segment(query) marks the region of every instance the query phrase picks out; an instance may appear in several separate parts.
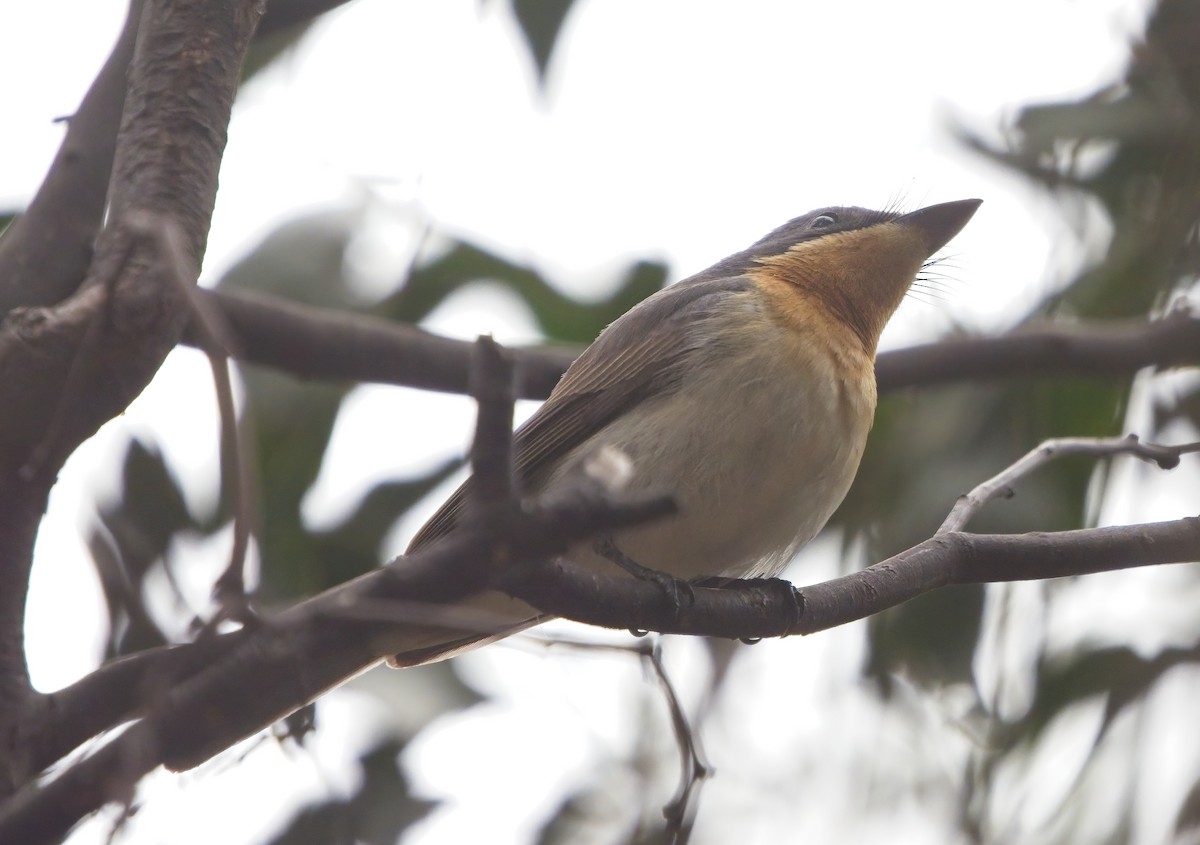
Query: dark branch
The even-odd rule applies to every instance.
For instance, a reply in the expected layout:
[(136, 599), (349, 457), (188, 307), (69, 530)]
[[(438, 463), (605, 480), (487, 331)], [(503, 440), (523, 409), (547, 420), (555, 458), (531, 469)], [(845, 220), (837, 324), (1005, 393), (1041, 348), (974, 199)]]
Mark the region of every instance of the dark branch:
[[(237, 339), (237, 356), (245, 362), (265, 365), (308, 378), (386, 383), (465, 394), (472, 344), (436, 336), (420, 329), (372, 317), (331, 312), (270, 297), (214, 292), (208, 293), (224, 311)], [(1177, 314), (1153, 322), (1113, 321), (1071, 326), (1058, 325), (1027, 329), (997, 337), (953, 339), (879, 354), (876, 369), (880, 392), (965, 379), (987, 379), (1059, 375), (1128, 376), (1147, 366), (1166, 367), (1200, 363), (1200, 318)], [(523, 398), (545, 398), (580, 348), (512, 349), (517, 367), (517, 395)], [(190, 334), (184, 342), (196, 344)]]
[[(198, 3), (162, 0), (145, 8), (128, 81), (109, 194), (109, 223), (97, 239), (96, 253), (82, 288), (54, 306), (17, 309), (0, 327), (0, 408), (21, 408), (21, 414), (0, 414), (0, 594), (0, 691), (7, 703), (0, 706), (0, 735), (13, 737), (22, 714), (13, 712), (7, 693), (29, 685), (23, 659), (24, 598), (27, 592), (33, 537), (50, 489), (65, 458), (106, 421), (124, 410), (151, 378), (181, 335), (188, 313), (183, 293), (171, 281), (172, 267), (130, 222), (141, 214), (173, 222), (183, 234), (189, 281), (194, 282), (206, 239), (230, 109), (242, 58), (260, 11), (251, 0)], [(20, 770), (25, 760), (0, 755), (0, 794), (34, 773)]]
[(133, 1), (116, 45), (73, 116), (68, 121), (66, 135), (43, 183), (23, 214), (14, 221), (0, 241), (0, 317), (15, 307), (53, 304), (73, 292), (83, 280), (92, 258), (94, 241), (102, 220), (125, 95), (126, 73), (133, 52), (142, 6), (141, 0)]
[(191, 643), (153, 648), (109, 662), (70, 686), (39, 697), (27, 723), (29, 741), (26, 747), (29, 770), (41, 772), (89, 739), (143, 714), (170, 689), (224, 658), (246, 638), (246, 632), (238, 631), (220, 636), (208, 637)]
[(21, 305), (49, 305), (62, 299), (80, 285), (91, 261), (92, 248), (103, 217), (122, 107), (125, 102), (125, 75), (138, 33), (138, 20), (142, 15), (142, 0), (132, 1), (119, 39), (76, 111), (67, 122), (67, 133), (37, 194), (0, 240), (0, 316)]
[(1170, 563), (1200, 561), (1200, 518), (1193, 517), (1171, 522), (1013, 535), (941, 534), (879, 564), (832, 581), (795, 590), (782, 581), (731, 582), (738, 589), (695, 587), (695, 603), (679, 608), (669, 606), (655, 585), (633, 579), (595, 574), (561, 561), (542, 565), (507, 585), (507, 591), (548, 613), (604, 627), (744, 639), (809, 634), (869, 616), (946, 585), (1044, 579)]
[(883, 353), (877, 358), (876, 377), (881, 392), (904, 387), (940, 384), (967, 379), (1029, 377), (1064, 375), (1113, 377), (1130, 375), (1145, 367), (1167, 368), (1187, 364), (1200, 364), (1200, 318), (1179, 313), (1151, 322), (1135, 320), (1097, 322), (1073, 325), (1061, 324), (1026, 327), (1003, 336), (954, 339)]
[[(268, 366), (303, 378), (387, 383), (448, 392), (467, 393), (473, 343), (436, 336), (419, 328), (371, 316), (341, 313), (256, 294), (205, 291), (201, 293), (223, 311), (234, 336), (234, 356), (244, 362)], [(522, 398), (545, 398), (580, 350), (572, 348), (550, 348), (533, 350), (507, 350), (515, 358), (517, 395)], [(183, 341), (194, 346), (200, 342), (195, 330), (188, 330)]]
[[(0, 239), (0, 316), (20, 306), (44, 306), (58, 302), (75, 291), (84, 279), (93, 255), (93, 245), (103, 218), (125, 96), (126, 81), (144, 1), (132, 0), (123, 29), (113, 50), (75, 112), (67, 122), (67, 131), (56, 157), (33, 200)], [(255, 35), (264, 38), (309, 21), (323, 13), (345, 4), (348, 0), (272, 0)]]
[(506, 354), (491, 338), (481, 337), (476, 341), (470, 380), (470, 392), (479, 409), (471, 455), (473, 477), (472, 494), (469, 506), (478, 508), (485, 519), (507, 519), (507, 507), (518, 502), (514, 486), (512, 454), (512, 431), (515, 396), (513, 390), (513, 364)]
[(45, 786), (30, 785), (0, 812), (0, 839), (34, 843), (53, 840), (85, 813), (127, 794), (139, 777), (161, 763), (175, 769), (191, 767), (277, 720), (397, 648), (398, 625), (355, 616), (355, 608), (389, 601), (450, 603), (493, 584), (492, 562), (500, 544), (525, 566), (512, 569), (502, 584), (508, 591), (547, 612), (605, 626), (741, 638), (810, 633), (870, 615), (947, 584), (1051, 578), (1139, 566), (1195, 560), (1200, 554), (1200, 518), (1137, 526), (1098, 528), (1049, 534), (1001, 535), (942, 534), (862, 572), (796, 591), (782, 582), (745, 582), (740, 589), (695, 587), (695, 602), (681, 607), (667, 601), (657, 585), (619, 576), (601, 576), (566, 562), (543, 563), (584, 537), (668, 512), (669, 502), (658, 500), (630, 506), (612, 500), (608, 489), (584, 474), (527, 509), (515, 511), (510, 524), (471, 518), (459, 530), (420, 553), (309, 600), (269, 619), (187, 680), (171, 685), (138, 723), (97, 753)]

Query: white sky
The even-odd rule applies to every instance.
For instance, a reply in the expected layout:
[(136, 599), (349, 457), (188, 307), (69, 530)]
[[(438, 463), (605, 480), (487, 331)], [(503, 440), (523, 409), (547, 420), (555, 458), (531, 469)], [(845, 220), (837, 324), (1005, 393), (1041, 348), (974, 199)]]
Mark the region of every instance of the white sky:
[[(1082, 95), (1119, 73), (1146, 2), (1029, 0), (987, 5), (950, 0), (838, 3), (579, 0), (558, 47), (547, 98), (540, 97), (505, 4), (472, 0), (360, 1), (327, 17), (293, 54), (254, 81), (235, 108), (205, 271), (209, 283), (272, 227), (304, 210), (357, 216), (367, 196), (373, 229), (362, 245), (367, 275), (388, 278), (402, 265), (414, 225), (424, 220), (541, 268), (574, 291), (599, 290), (636, 257), (662, 258), (679, 279), (740, 248), (791, 216), (829, 203), (880, 206), (901, 195), (907, 207), (978, 195), (986, 204), (952, 247), (955, 281), (943, 303), (906, 303), (884, 343), (893, 345), (926, 337), (950, 321), (999, 329), (1045, 292), (1084, 252), (1044, 199), (958, 148), (945, 127), (952, 118), (992, 136), (1021, 104)], [(627, 661), (561, 659), (525, 649), (497, 647), (466, 663), (498, 701), (423, 736), (408, 758), (427, 791), (459, 800), (404, 841), (417, 844), (478, 840), (478, 819), (488, 819), (488, 842), (522, 842), (557, 794), (630, 733), (612, 696), (653, 696)], [(197, 354), (175, 353), (147, 394), (72, 460), (55, 495), (39, 547), (29, 624), (31, 667), (42, 688), (57, 688), (95, 667), (103, 634), (103, 615), (81, 539), (96, 489), (111, 489), (119, 448), (130, 432), (153, 432), (198, 502), (213, 495), (216, 418), (205, 364)], [(19, 206), (35, 189), (62, 134), (51, 118), (72, 112), (119, 29), (124, 4), (113, 0), (43, 0), (9, 12), (0, 36), (6, 152), (0, 159), (0, 202)], [(319, 765), (268, 748), (220, 771), (152, 779), (129, 841), (251, 842), (287, 817), (287, 807), (255, 803), (214, 816), (211, 800), (258, 794), (261, 783), (315, 797), (346, 786), (346, 764), (371, 729), (355, 721), (355, 692), (330, 696), (325, 724), (349, 713), (318, 745)], [(357, 392), (305, 517), (320, 523), (346, 511), (367, 484), (462, 449), (471, 425), (461, 399), (374, 387)], [(862, 647), (857, 627), (811, 640), (764, 644), (739, 665), (758, 707), (741, 737), (708, 739), (719, 768), (736, 769), (739, 747), (778, 748), (774, 728), (817, 738), (856, 717), (848, 696), (835, 723), (813, 692), (853, 678)], [(536, 339), (536, 327), (520, 306), (487, 291), (456, 298), (427, 324), (459, 337), (490, 331), (508, 342)], [(830, 842), (819, 819), (774, 814), (739, 829), (740, 842), (776, 842), (780, 828)], [(857, 812), (830, 777), (823, 800), (841, 821)], [(745, 799), (735, 781), (723, 794), (709, 786), (703, 798), (727, 810)], [(426, 453), (380, 457), (376, 443), (422, 442)], [(213, 549), (197, 563), (197, 602), (219, 553)], [(913, 809), (911, 831), (936, 835), (941, 822)], [(91, 823), (72, 837), (75, 844), (104, 841), (105, 825)], [(523, 784), (517, 796), (494, 789), (501, 777)], [(53, 639), (64, 617), (74, 619), (69, 642)], [(685, 642), (670, 651), (680, 667), (693, 659)], [(860, 841), (887, 837), (864, 820)], [(813, 553), (807, 580), (830, 559)]]

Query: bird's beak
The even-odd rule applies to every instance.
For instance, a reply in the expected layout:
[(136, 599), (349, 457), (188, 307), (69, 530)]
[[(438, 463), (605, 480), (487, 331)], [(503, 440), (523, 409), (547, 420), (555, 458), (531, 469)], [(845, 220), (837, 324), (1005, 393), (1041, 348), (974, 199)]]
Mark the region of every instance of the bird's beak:
[(968, 222), (983, 202), (979, 199), (966, 199), (929, 206), (899, 217), (892, 222), (919, 233), (925, 244), (927, 257), (936, 252), (952, 239)]

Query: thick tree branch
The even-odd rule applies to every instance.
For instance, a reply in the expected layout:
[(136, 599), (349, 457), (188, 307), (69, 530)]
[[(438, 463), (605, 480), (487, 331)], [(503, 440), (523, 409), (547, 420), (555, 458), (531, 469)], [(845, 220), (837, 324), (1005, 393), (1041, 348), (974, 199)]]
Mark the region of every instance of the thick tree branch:
[(70, 686), (38, 697), (36, 707), (28, 719), (25, 730), (29, 772), (40, 772), (93, 737), (143, 714), (170, 689), (224, 658), (247, 638), (247, 631), (238, 631), (219, 636), (207, 637), (192, 643), (148, 649), (107, 663)]
[(74, 295), (51, 307), (17, 309), (0, 327), (0, 407), (22, 409), (0, 417), (0, 650), (0, 795), (25, 775), (17, 735), (28, 700), (28, 675), (23, 656), (24, 606), (36, 528), (58, 470), (76, 446), (123, 409), (146, 385), (181, 334), (188, 313), (183, 292), (171, 280), (171, 263), (128, 223), (139, 214), (170, 221), (184, 233), (183, 249), (193, 283), (208, 231), (227, 124), (242, 57), (261, 9), (253, 0), (198, 3), (163, 0), (146, 4), (131, 66), (109, 193), (109, 223), (100, 235), (86, 282)]
[[(0, 317), (17, 307), (50, 305), (73, 293), (83, 280), (92, 259), (94, 242), (103, 218), (125, 96), (127, 73), (133, 53), (144, 0), (132, 0), (119, 40), (75, 112), (67, 121), (67, 131), (49, 171), (31, 202), (0, 239)], [(310, 20), (343, 4), (348, 0), (274, 0), (270, 2), (255, 37), (267, 37)]]
[(549, 613), (601, 626), (745, 639), (814, 633), (872, 615), (945, 585), (1045, 579), (1170, 563), (1184, 563), (1200, 561), (1200, 518), (1192, 517), (1172, 522), (1013, 535), (941, 534), (867, 569), (824, 583), (793, 590), (785, 581), (731, 582), (736, 589), (695, 587), (695, 603), (676, 610), (665, 605), (662, 594), (633, 579), (596, 575), (558, 561), (546, 564), (506, 587), (512, 594)]
[[(24, 309), (8, 318), (0, 334), (0, 406), (22, 408), (23, 414), (0, 417), (0, 484), (11, 483), (14, 472), (25, 467), (25, 481), (32, 475), (51, 477), (67, 454), (102, 423), (121, 411), (146, 383), (177, 339), (187, 316), (183, 292), (170, 281), (172, 268), (151, 239), (141, 236), (128, 223), (137, 216), (170, 220), (183, 234), (181, 249), (193, 281), (202, 254), (214, 200), (217, 176), (240, 60), (258, 12), (254, 2), (240, 4), (153, 3), (144, 11), (143, 31), (133, 63), (112, 182), (109, 224), (99, 238), (97, 253), (83, 290), (54, 308)], [(31, 453), (57, 416), (66, 422), (43, 467), (27, 468)], [(81, 360), (87, 370), (86, 391), (74, 396), (60, 396), (66, 373)], [(83, 338), (98, 328), (100, 335), (90, 348), (82, 349)]]
[(47, 305), (57, 302), (75, 290), (83, 279), (92, 258), (93, 243), (102, 220), (125, 95), (126, 73), (133, 52), (143, 0), (133, 0), (117, 43), (74, 115), (68, 119), (66, 135), (43, 183), (23, 214), (13, 222), (0, 241), (0, 317), (17, 306)]
[[(219, 307), (233, 332), (235, 357), (246, 363), (259, 364), (310, 379), (379, 382), (447, 392), (467, 393), (473, 343), (438, 336), (416, 327), (366, 315), (349, 314), (295, 303), (266, 295), (203, 290), (202, 295)], [(522, 398), (544, 399), (581, 350), (568, 347), (535, 349), (507, 351), (515, 358), (517, 395)], [(183, 341), (194, 346), (200, 342), (195, 330), (189, 329)]]
[[(206, 291), (224, 312), (235, 333), (239, 359), (309, 378), (387, 383), (465, 394), (472, 344), (437, 336), (416, 328), (372, 317), (332, 312), (264, 296)], [(964, 380), (1063, 375), (1123, 377), (1149, 366), (1165, 367), (1200, 364), (1200, 318), (1177, 314), (1152, 322), (1110, 321), (1070, 326), (1058, 325), (1029, 328), (997, 337), (951, 339), (879, 354), (876, 369), (880, 392)], [(552, 347), (540, 349), (511, 350), (517, 365), (517, 394), (523, 398), (545, 398), (580, 349)], [(196, 344), (190, 332), (184, 342)]]

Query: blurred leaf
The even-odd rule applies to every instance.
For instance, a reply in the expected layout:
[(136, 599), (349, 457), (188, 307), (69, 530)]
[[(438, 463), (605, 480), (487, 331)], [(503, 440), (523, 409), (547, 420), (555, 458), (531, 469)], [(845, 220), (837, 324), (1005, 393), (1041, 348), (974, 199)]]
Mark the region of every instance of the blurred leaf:
[(243, 85), (253, 77), (279, 59), (288, 55), (300, 42), (311, 28), (311, 21), (301, 25), (287, 28), (253, 40), (248, 50), (242, 66), (241, 84)]
[(354, 839), (349, 811), (344, 802), (331, 801), (307, 807), (293, 818), (291, 824), (275, 838), (268, 841), (269, 845), (352, 845)]
[(101, 506), (87, 543), (107, 601), (112, 635), (108, 650), (112, 656), (163, 644), (163, 636), (145, 609), (142, 594), (145, 578), (156, 567), (161, 566), (176, 533), (198, 528), (189, 512), (179, 486), (158, 450), (135, 439), (128, 444), (122, 471), (122, 483), (117, 500)]
[(1200, 218), (1200, 70), (1193, 45), (1200, 42), (1200, 5), (1190, 0), (1163, 0), (1152, 13), (1144, 42), (1135, 49), (1126, 77), (1079, 101), (1030, 106), (1018, 115), (1012, 147), (1002, 150), (970, 137), (966, 141), (992, 159), (1047, 186), (1085, 193), (1100, 201), (1114, 228), (1104, 261), (1081, 273), (1059, 294), (1035, 309), (1035, 315), (1106, 317), (1134, 316), (1161, 309), (1183, 278), (1193, 278), (1200, 267), (1200, 248), (1195, 231)]
[(1037, 672), (1036, 697), (1024, 717), (1008, 726), (996, 739), (1006, 748), (1018, 743), (1033, 743), (1057, 715), (1078, 702), (1097, 696), (1104, 696), (1105, 706), (1103, 724), (1096, 740), (1098, 744), (1114, 720), (1130, 705), (1140, 702), (1161, 678), (1178, 665), (1200, 663), (1200, 646), (1187, 649), (1167, 649), (1152, 657), (1143, 657), (1129, 647), (1113, 646), (1092, 651), (1084, 650), (1040, 663)]
[(644, 778), (624, 761), (606, 760), (598, 763), (580, 787), (564, 795), (558, 806), (543, 823), (536, 839), (537, 845), (574, 845), (578, 843), (619, 842), (628, 843), (645, 843), (644, 832), (637, 830), (641, 810), (636, 801), (631, 801), (631, 793)]
[(892, 676), (898, 673), (920, 685), (932, 685), (970, 682), (972, 675), (972, 666), (982, 618), (984, 587), (979, 584), (947, 587), (919, 597), (899, 607), (870, 618), (869, 626), (869, 657), (863, 674), (875, 681), (883, 695), (889, 695), (892, 688)]
[(580, 302), (565, 295), (534, 270), (512, 262), (464, 242), (455, 242), (443, 255), (415, 268), (402, 288), (377, 307), (376, 312), (389, 318), (416, 323), (423, 319), (452, 293), (472, 283), (485, 281), (498, 282), (518, 295), (533, 312), (542, 330), (553, 340), (577, 343), (590, 343), (607, 324), (662, 287), (667, 273), (664, 265), (651, 262), (639, 262), (631, 266), (617, 290), (607, 298), (593, 303)]
[(248, 372), (245, 411), (252, 447), (264, 483), (259, 496), (260, 522), (258, 541), (263, 562), (260, 595), (269, 601), (308, 595), (329, 584), (329, 580), (301, 518), (301, 504), (319, 471), (345, 389), (326, 385), (303, 385), (276, 373)]
[(369, 845), (393, 845), (408, 828), (426, 816), (437, 803), (412, 797), (406, 779), (397, 764), (397, 757), (403, 749), (403, 744), (389, 740), (361, 757), (363, 781), (356, 793), (347, 800), (331, 800), (308, 807), (294, 817), (290, 825), (276, 837), (268, 842), (272, 845), (348, 845), (357, 841)]
[[(298, 422), (292, 435), (275, 431), (276, 440), (271, 442), (271, 435), (262, 435), (270, 445), (262, 462), (265, 478), (269, 469), (279, 470), (283, 482), (263, 495), (264, 524), (260, 540), (264, 563), (260, 593), (267, 600), (292, 599), (312, 594), (348, 580), (378, 565), (380, 549), (386, 534), (407, 509), (448, 477), (459, 465), (458, 461), (446, 463), (416, 478), (380, 483), (372, 489), (342, 524), (326, 532), (315, 532), (305, 528), (300, 515), (300, 504), (312, 482), (324, 451), (324, 443), (314, 454), (317, 460), (303, 459), (297, 454), (309, 436), (315, 441), (323, 432), (327, 438), (329, 429), (321, 418), (315, 416)], [(294, 468), (278, 468), (278, 463), (286, 464), (293, 456), (299, 464), (307, 463), (312, 475)]]
[(370, 490), (354, 512), (340, 525), (328, 532), (313, 535), (311, 539), (315, 546), (317, 558), (324, 562), (323, 574), (328, 586), (346, 581), (377, 565), (380, 548), (385, 537), (400, 516), (444, 481), (462, 465), (462, 460), (456, 459), (445, 463), (426, 474), (412, 479), (380, 483)]
[(384, 743), (362, 758), (364, 781), (358, 793), (351, 801), (351, 809), (358, 837), (368, 845), (393, 845), (404, 831), (428, 814), (437, 802), (411, 797), (407, 781), (398, 765), (398, 758), (403, 749), (403, 744), (394, 741)]
[(355, 296), (345, 274), (345, 254), (351, 240), (361, 225), (366, 211), (365, 203), (356, 206), (322, 209), (285, 222), (273, 230), (240, 261), (228, 270), (219, 283), (220, 288), (272, 294), (309, 305), (339, 308), (353, 307), (359, 303), (359, 297)]
[(571, 9), (573, 0), (512, 0), (514, 14), (535, 65), (539, 83), (544, 85), (548, 66), (565, 19)]
[[(1165, 428), (1179, 422), (1187, 422), (1192, 432), (1200, 432), (1200, 378), (1194, 378), (1190, 384), (1182, 386), (1169, 397), (1161, 397), (1154, 409), (1153, 436), (1157, 439)], [(1195, 374), (1200, 377), (1200, 370)]]

